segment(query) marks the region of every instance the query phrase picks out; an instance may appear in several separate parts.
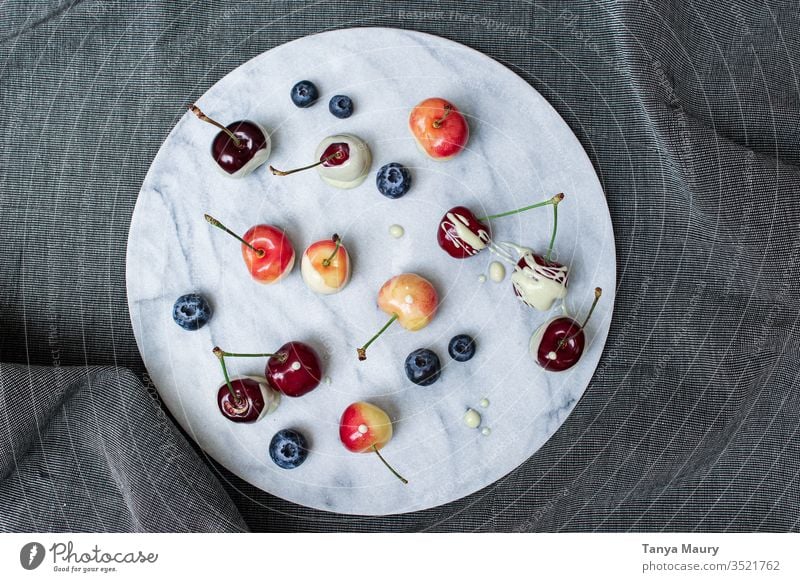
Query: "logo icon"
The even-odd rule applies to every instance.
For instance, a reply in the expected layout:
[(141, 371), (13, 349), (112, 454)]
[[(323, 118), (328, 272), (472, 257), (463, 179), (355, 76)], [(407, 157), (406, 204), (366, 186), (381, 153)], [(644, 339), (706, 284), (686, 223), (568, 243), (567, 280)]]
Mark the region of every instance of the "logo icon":
[(27, 570), (33, 570), (40, 566), (45, 557), (45, 549), (43, 545), (37, 542), (29, 542), (23, 546), (20, 552), (20, 562), (23, 568)]

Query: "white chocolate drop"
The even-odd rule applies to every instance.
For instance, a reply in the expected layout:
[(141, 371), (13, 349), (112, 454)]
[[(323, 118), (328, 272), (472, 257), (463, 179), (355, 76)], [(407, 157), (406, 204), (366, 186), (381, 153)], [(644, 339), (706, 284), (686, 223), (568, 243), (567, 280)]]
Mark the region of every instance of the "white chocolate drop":
[(493, 261), (489, 266), (489, 278), (494, 282), (498, 283), (503, 281), (506, 275), (506, 271), (505, 266), (501, 263), (497, 261)]
[(481, 274), (478, 278), (479, 283), (484, 283), (488, 280), (487, 279), (486, 275)]
[(362, 424), (358, 426), (358, 432), (362, 434), (366, 434), (368, 431), (368, 429), (367, 425), (363, 424)]
[(394, 224), (389, 227), (389, 234), (394, 238), (398, 239), (404, 236), (405, 231), (403, 227), (397, 224)]
[(484, 436), (488, 436), (491, 434), (491, 430), (489, 427), (485, 427), (481, 430), (481, 434)]
[(488, 407), (490, 404), (490, 402), (487, 398), (483, 398), (479, 403), (482, 408), (488, 408)]
[(477, 428), (480, 424), (481, 420), (481, 416), (478, 412), (472, 409), (467, 409), (463, 417), (464, 423), (470, 428)]

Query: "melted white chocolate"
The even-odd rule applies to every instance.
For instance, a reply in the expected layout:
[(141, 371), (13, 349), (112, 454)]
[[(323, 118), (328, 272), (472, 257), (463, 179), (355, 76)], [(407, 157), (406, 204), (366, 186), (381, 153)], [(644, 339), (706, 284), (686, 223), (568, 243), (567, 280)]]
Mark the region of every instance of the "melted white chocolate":
[(306, 253), (304, 253), (301, 262), (301, 275), (306, 285), (313, 291), (320, 294), (333, 294), (342, 290), (348, 284), (350, 277), (350, 262), (348, 257), (347, 264), (347, 271), (344, 279), (339, 287), (332, 287), (328, 285), (322, 275), (314, 266)]
[(372, 162), (371, 152), (366, 142), (356, 136), (349, 134), (341, 134), (327, 137), (318, 145), (315, 155), (316, 160), (320, 159), (327, 148), (334, 143), (347, 143), (349, 147), (349, 157), (344, 163), (334, 166), (318, 165), (317, 170), (320, 176), (326, 183), (341, 189), (350, 189), (359, 186), (365, 179), (369, 172)]
[(442, 222), (441, 226), (445, 231), (447, 238), (458, 248), (463, 249), (468, 255), (474, 255), (486, 247), (490, 240), (489, 233), (484, 229), (480, 228), (477, 234), (471, 231), (468, 227), (470, 223), (468, 219), (461, 215), (448, 212), (446, 217), (456, 230), (456, 236), (455, 238), (448, 234), (448, 223)]
[(540, 311), (550, 310), (556, 300), (565, 298), (567, 291), (568, 268), (564, 266), (547, 266), (538, 264), (532, 254), (526, 254), (522, 257), (525, 267), (516, 266), (511, 278), (512, 283), (521, 301), (530, 306)]

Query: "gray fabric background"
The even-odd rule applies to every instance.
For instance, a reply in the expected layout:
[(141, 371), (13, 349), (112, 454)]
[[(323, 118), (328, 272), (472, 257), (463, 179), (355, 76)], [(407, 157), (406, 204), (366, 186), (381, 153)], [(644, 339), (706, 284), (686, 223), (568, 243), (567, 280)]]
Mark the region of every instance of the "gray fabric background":
[[(303, 35), (339, 27), (375, 25), (403, 27), (438, 34), (480, 50), (520, 74), (553, 104), (582, 141), (604, 184), (616, 232), (618, 264), (617, 305), (609, 339), (596, 376), (571, 416), (546, 446), (510, 476), (467, 499), (417, 514), (375, 519), (338, 516), (297, 507), (259, 491), (209, 463), (250, 529), (272, 531), (591, 531), (598, 530), (797, 531), (800, 509), (798, 308), (800, 152), (798, 148), (800, 13), (796, 2), (737, 1), (435, 2), (300, 1), (135, 3), (116, 0), (1, 3), (0, 7), (0, 115), (3, 131), (0, 160), (0, 361), (22, 365), (2, 365), (4, 440), (0, 449), (0, 530), (237, 530), (245, 526), (211, 475), (159, 412), (157, 402), (136, 378), (147, 382), (127, 317), (124, 274), (127, 229), (140, 184), (160, 144), (189, 103), (232, 68), (263, 51)], [(160, 512), (160, 499), (146, 492), (160, 489), (174, 493), (173, 512)], [(56, 490), (65, 508), (57, 513), (42, 506)], [(165, 458), (157, 443), (175, 442), (174, 453)], [(144, 474), (140, 467), (168, 463), (164, 471)], [(498, 103), (499, 114), (513, 114), (514, 103)], [(169, 482), (178, 473), (194, 488)]]

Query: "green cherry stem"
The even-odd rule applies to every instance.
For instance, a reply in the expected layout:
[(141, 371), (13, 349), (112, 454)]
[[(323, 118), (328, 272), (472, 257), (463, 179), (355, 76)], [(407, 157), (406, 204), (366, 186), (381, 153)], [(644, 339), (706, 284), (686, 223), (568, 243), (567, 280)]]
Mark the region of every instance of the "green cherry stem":
[(560, 193), (547, 200), (511, 211), (478, 218), (479, 221), (491, 220), (494, 219), (509, 216), (527, 211), (533, 209), (548, 205), (552, 205), (556, 206), (564, 197), (564, 193)]
[(282, 362), (286, 360), (287, 356), (285, 353), (235, 353), (227, 352), (218, 347), (214, 347), (212, 351), (217, 357), (220, 363), (227, 386), (234, 400), (238, 404), (240, 404), (241, 400), (235, 392), (231, 383), (225, 362), (225, 357), (244, 357), (248, 358), (253, 357), (278, 357)]
[(243, 244), (248, 247), (256, 253), (257, 257), (262, 258), (266, 252), (263, 249), (257, 248), (237, 234), (229, 229), (216, 219), (208, 214), (204, 214), (205, 220), (210, 224), (222, 230), (238, 240)]
[(402, 476), (386, 461), (380, 453), (376, 445), (373, 443), (372, 447), (374, 451), (386, 467), (404, 484), (408, 484), (408, 480)]
[(339, 249), (341, 245), (341, 239), (338, 234), (333, 234), (332, 240), (336, 243), (333, 251), (329, 257), (323, 260), (322, 265), (325, 267), (329, 267), (332, 261), (337, 254)]
[(367, 359), (366, 352), (367, 348), (384, 332), (388, 329), (393, 322), (398, 318), (398, 314), (393, 314), (392, 316), (384, 326), (368, 341), (360, 348), (357, 348), (358, 358), (361, 362)]
[(302, 167), (298, 168), (288, 171), (282, 171), (277, 169), (270, 165), (269, 168), (270, 172), (274, 175), (281, 176), (286, 176), (298, 172), (313, 168), (322, 164), (332, 159), (336, 158), (340, 158), (344, 155), (340, 150), (334, 153), (322, 158), (318, 162)]
[(199, 119), (208, 123), (220, 129), (228, 135), (234, 143), (237, 148), (241, 148), (242, 144), (239, 138), (229, 129), (218, 122), (207, 116), (194, 104), (189, 106), (190, 111), (196, 115)]

